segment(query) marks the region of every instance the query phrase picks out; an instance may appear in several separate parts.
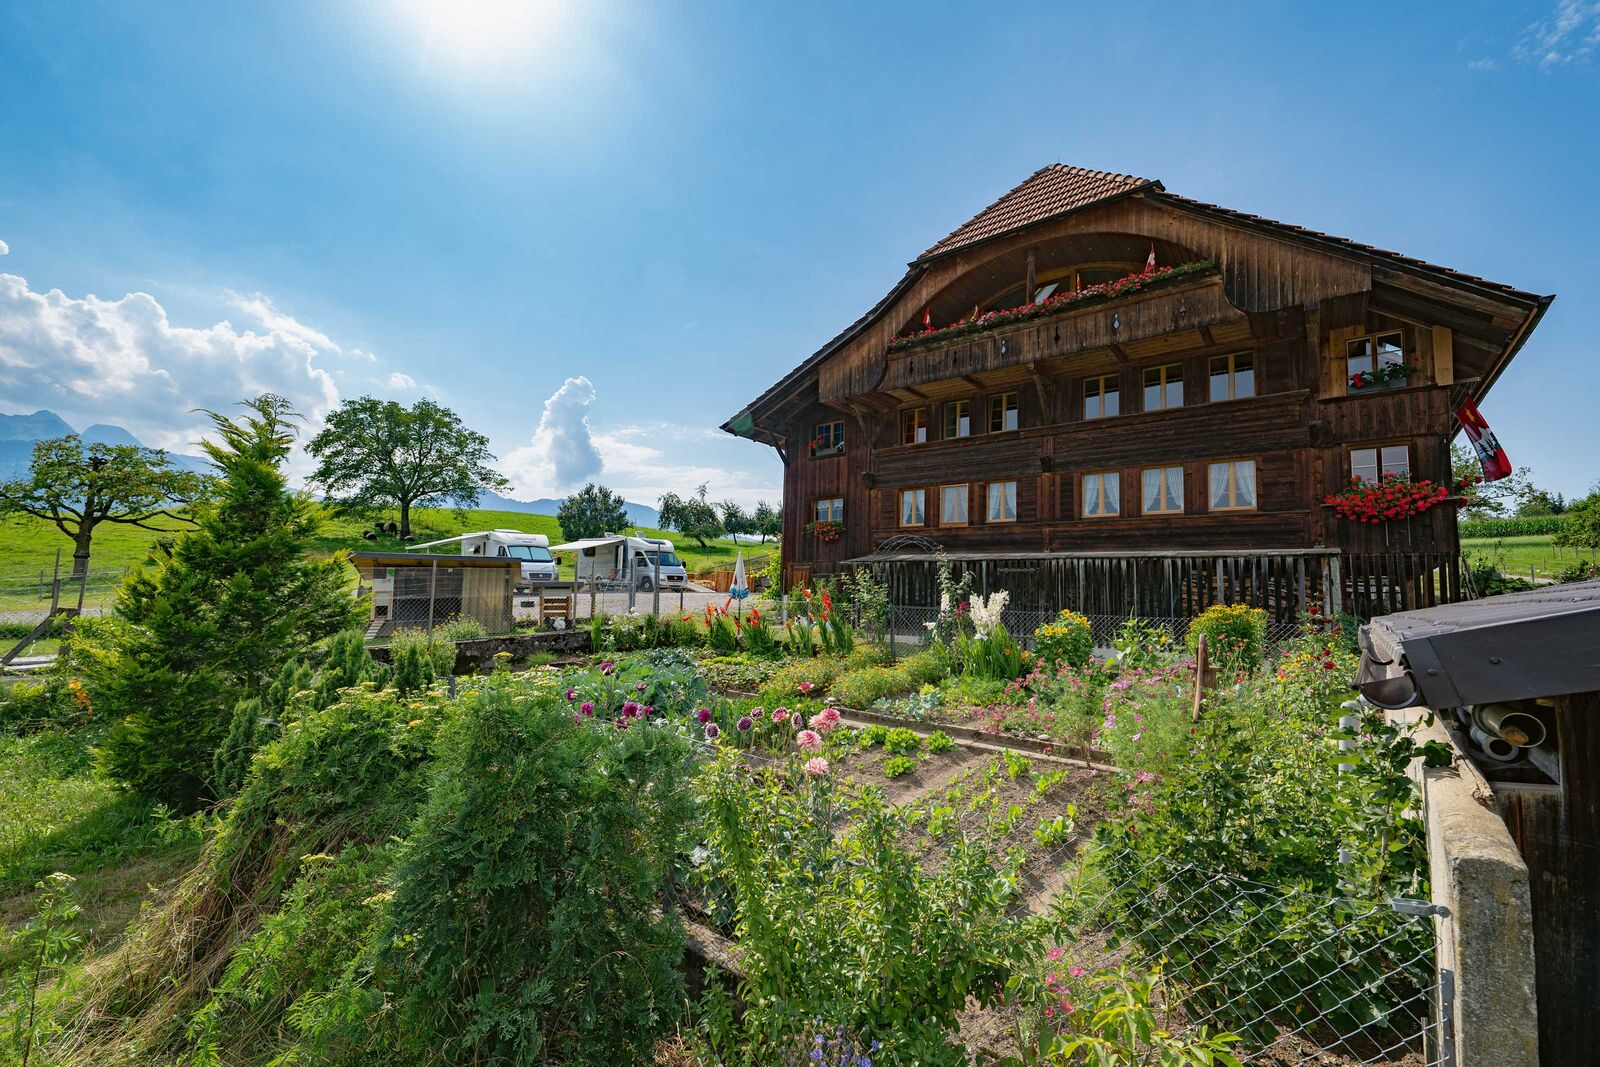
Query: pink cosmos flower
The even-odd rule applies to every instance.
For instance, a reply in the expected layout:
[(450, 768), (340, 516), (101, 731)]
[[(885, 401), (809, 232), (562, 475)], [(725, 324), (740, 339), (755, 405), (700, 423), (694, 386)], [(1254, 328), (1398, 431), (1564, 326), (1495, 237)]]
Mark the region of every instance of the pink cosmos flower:
[(1068, 974), (1073, 977), (1077, 978), (1081, 978), (1087, 975), (1087, 969), (1081, 966), (1074, 965), (1068, 968)]
[(771, 717), (773, 722), (777, 723), (781, 723), (788, 719), (789, 713), (787, 709), (780, 707), (773, 710)]
[(809, 724), (812, 729), (825, 733), (838, 726), (840, 719), (840, 714), (835, 708), (829, 707), (811, 718)]
[(799, 732), (796, 736), (797, 745), (803, 750), (814, 751), (821, 748), (821, 736), (813, 730), (806, 729)]
[(798, 684), (798, 690), (802, 695), (807, 694), (815, 687), (813, 682), (803, 681)]
[(830, 768), (829, 762), (823, 757), (814, 757), (806, 762), (804, 769), (808, 776), (816, 778), (828, 775)]
[(1046, 954), (1048, 959), (1053, 961), (1061, 958), (1065, 952), (1061, 947), (1057, 946), (1049, 949)]

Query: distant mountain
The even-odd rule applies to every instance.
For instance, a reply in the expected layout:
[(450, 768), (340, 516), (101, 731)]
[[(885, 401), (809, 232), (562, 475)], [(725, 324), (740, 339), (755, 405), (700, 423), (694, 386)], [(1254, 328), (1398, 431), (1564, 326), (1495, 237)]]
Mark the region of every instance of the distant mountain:
[[(15, 478), (26, 474), (31, 459), (34, 442), (59, 437), (78, 432), (58, 415), (47, 410), (39, 410), (30, 415), (9, 415), (0, 413), (0, 478)], [(110, 445), (142, 447), (141, 442), (123, 427), (106, 424), (93, 424), (78, 434), (85, 443), (102, 443)], [(182, 470), (209, 472), (212, 468), (204, 458), (168, 452), (167, 457), (172, 466)]]
[[(530, 501), (522, 501), (509, 498), (485, 490), (480, 496), (479, 507), (490, 510), (499, 510), (553, 516), (557, 515), (561, 502), (560, 498), (541, 498)], [(624, 507), (631, 524), (650, 529), (659, 529), (659, 510), (642, 504), (625, 502)]]
[(104, 424), (93, 424), (79, 433), (80, 438), (86, 443), (102, 443), (115, 446), (127, 446), (142, 447), (140, 442), (128, 431), (123, 427)]
[(74, 432), (71, 426), (54, 413), (46, 410), (39, 410), (30, 415), (7, 415), (0, 412), (0, 441), (24, 441), (30, 443), (39, 440), (67, 435)]

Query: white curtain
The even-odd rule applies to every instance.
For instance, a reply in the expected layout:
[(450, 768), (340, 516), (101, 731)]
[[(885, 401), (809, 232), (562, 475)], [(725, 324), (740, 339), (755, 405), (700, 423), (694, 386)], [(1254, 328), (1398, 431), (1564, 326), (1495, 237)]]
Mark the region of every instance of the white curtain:
[(1102, 489), (1105, 505), (1103, 514), (1110, 515), (1120, 514), (1120, 500), (1119, 473), (1109, 473), (1102, 476)]
[(1102, 475), (1087, 475), (1084, 480), (1084, 514), (1091, 516), (1104, 514), (1101, 503), (1102, 489)]
[(1209, 470), (1209, 484), (1210, 504), (1211, 508), (1223, 508), (1232, 506), (1229, 497), (1229, 471), (1233, 464), (1225, 463), (1211, 464)]
[(1235, 463), (1236, 494), (1235, 505), (1239, 507), (1254, 507), (1256, 503), (1256, 480), (1255, 462), (1252, 460)]
[(1182, 511), (1183, 489), (1183, 472), (1181, 467), (1166, 468), (1166, 510), (1175, 512)]
[(1146, 469), (1142, 474), (1143, 490), (1143, 510), (1147, 512), (1158, 512), (1161, 508), (1161, 471), (1157, 469)]

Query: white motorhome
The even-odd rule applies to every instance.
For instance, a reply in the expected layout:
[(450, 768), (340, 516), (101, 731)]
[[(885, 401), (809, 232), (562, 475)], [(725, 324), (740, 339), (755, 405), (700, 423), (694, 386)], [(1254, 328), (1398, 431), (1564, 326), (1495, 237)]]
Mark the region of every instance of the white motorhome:
[(497, 529), (474, 532), (423, 544), (411, 546), (414, 551), (451, 543), (459, 543), (461, 555), (507, 557), (519, 560), (522, 584), (535, 586), (556, 584), (558, 580), (558, 569), (549, 547), (549, 539), (545, 535), (525, 533), (514, 529)]
[(579, 584), (598, 583), (648, 591), (653, 590), (658, 573), (662, 590), (682, 590), (687, 584), (687, 570), (669, 540), (607, 534), (602, 537), (586, 539), (559, 546), (558, 550), (573, 550), (575, 558), (575, 573)]

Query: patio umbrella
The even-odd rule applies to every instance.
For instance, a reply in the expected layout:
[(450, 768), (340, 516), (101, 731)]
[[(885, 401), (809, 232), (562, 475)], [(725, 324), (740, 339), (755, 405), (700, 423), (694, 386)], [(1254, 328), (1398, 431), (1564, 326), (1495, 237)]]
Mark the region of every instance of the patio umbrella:
[(745, 572), (742, 550), (737, 553), (734, 571), (730, 586), (728, 599), (725, 603), (724, 609), (735, 600), (741, 601), (740, 612), (742, 616), (742, 601), (749, 596), (750, 592)]

